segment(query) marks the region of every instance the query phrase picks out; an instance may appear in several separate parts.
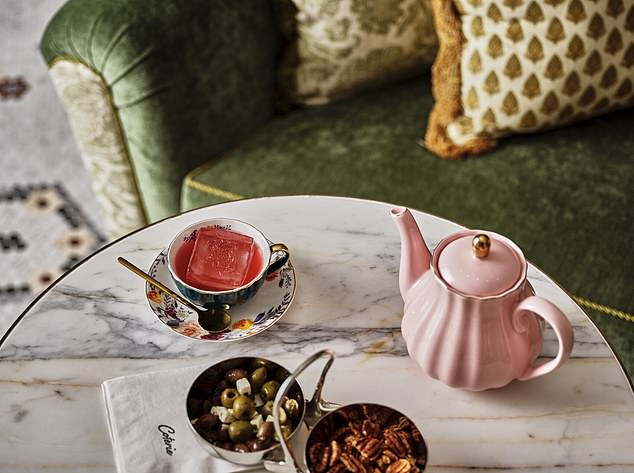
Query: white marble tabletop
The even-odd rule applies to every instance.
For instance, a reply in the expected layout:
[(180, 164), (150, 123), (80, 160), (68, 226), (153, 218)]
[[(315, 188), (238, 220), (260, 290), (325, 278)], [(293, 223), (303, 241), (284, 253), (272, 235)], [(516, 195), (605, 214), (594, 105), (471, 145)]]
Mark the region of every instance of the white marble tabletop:
[[(115, 472), (100, 386), (104, 380), (118, 376), (215, 361), (237, 355), (260, 355), (279, 361), (291, 368), (320, 348), (331, 348), (338, 354), (324, 390), (325, 398), (341, 403), (365, 401), (391, 405), (412, 418), (425, 436), (430, 454), (428, 471), (457, 472), (471, 471), (608, 472), (634, 471), (634, 399), (631, 386), (622, 369), (597, 329), (566, 293), (536, 268), (530, 266), (529, 277), (538, 294), (555, 302), (572, 321), (576, 343), (570, 360), (556, 372), (528, 382), (515, 381), (505, 388), (474, 393), (453, 389), (427, 377), (408, 356), (400, 331), (403, 306), (398, 287), (400, 241), (387, 204), (351, 199), (319, 197), (282, 197), (232, 202), (194, 211), (154, 224), (106, 247), (71, 271), (34, 303), (2, 341), (0, 361), (0, 472), (34, 471)], [(144, 281), (117, 264), (116, 256), (123, 256), (146, 269), (179, 229), (204, 218), (222, 216), (244, 220), (259, 228), (270, 239), (288, 244), (297, 276), (297, 294), (288, 312), (270, 329), (245, 340), (222, 344), (196, 341), (177, 335), (159, 321), (147, 305)], [(415, 216), (431, 247), (460, 227), (453, 223), (416, 211)], [(558, 348), (553, 331), (546, 329), (543, 356), (553, 356)]]

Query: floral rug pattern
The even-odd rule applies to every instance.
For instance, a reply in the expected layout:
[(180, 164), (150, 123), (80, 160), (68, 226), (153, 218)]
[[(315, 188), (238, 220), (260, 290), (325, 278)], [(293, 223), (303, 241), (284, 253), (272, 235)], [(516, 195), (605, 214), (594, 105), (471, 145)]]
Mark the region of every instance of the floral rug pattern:
[(52, 282), (102, 245), (106, 240), (77, 204), (71, 200), (61, 183), (15, 185), (9, 189), (0, 191), (0, 215), (2, 222), (0, 229), (0, 256), (2, 260), (0, 275), (0, 301), (21, 298), (33, 297), (49, 286)]

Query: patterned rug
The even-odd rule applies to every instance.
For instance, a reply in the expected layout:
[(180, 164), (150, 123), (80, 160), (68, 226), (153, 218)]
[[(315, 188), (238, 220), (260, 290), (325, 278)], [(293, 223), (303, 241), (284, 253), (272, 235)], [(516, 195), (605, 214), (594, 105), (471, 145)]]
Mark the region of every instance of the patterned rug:
[(52, 183), (22, 184), (15, 185), (8, 189), (0, 191), (0, 220), (2, 224), (0, 231), (0, 300), (7, 319), (17, 316), (32, 300), (60, 276), (105, 243), (106, 239), (75, 201), (71, 199), (67, 191), (60, 182)]
[(47, 66), (39, 51), (39, 43), (46, 25), (56, 10), (64, 4), (65, 0), (2, 0), (0, 19), (0, 124), (0, 250), (0, 335), (4, 332), (36, 296), (59, 276), (104, 243), (105, 239), (99, 209), (64, 110), (48, 74)]
[(2, 271), (0, 275), (0, 301), (26, 297), (30, 298), (38, 294), (57, 278), (102, 245), (107, 240), (85, 215), (77, 204), (71, 200), (61, 183), (43, 184), (16, 185), (11, 189), (0, 193), (0, 215), (2, 215), (3, 227), (0, 231), (0, 250), (2, 254)]

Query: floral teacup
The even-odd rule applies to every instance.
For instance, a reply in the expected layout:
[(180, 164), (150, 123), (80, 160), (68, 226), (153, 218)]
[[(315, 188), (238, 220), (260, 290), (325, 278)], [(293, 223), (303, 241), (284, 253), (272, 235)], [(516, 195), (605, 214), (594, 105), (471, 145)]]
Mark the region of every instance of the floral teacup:
[[(290, 255), (288, 247), (282, 243), (271, 243), (261, 232), (251, 225), (238, 220), (226, 218), (216, 218), (199, 222), (187, 227), (174, 238), (168, 247), (167, 258), (167, 264), (170, 275), (180, 292), (188, 299), (197, 305), (209, 307), (217, 307), (227, 304), (231, 306), (241, 303), (254, 296), (264, 283), (267, 276), (281, 268), (287, 261)], [(237, 286), (228, 289), (216, 290), (200, 287), (186, 281), (178, 262), (181, 254), (189, 249), (190, 254), (200, 232), (209, 229), (217, 229), (251, 237), (261, 256), (262, 263), (248, 280)]]

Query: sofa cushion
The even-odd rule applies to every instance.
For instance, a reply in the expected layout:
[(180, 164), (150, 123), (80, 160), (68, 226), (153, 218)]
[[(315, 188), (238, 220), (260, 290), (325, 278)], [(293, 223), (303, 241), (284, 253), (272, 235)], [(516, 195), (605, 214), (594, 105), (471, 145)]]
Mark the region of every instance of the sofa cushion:
[(325, 0), (275, 0), (273, 4), (281, 40), (281, 58), (278, 68), (280, 103), (289, 102), (299, 105), (315, 106), (355, 94), (360, 91), (420, 74), (428, 70), (435, 56), (437, 42), (433, 24), (430, 0), (353, 0), (344, 2)]
[(603, 0), (588, 2), (569, 0), (542, 2), (531, 0), (453, 0), (434, 0), (433, 4), (440, 45), (433, 71), (434, 91), (437, 100), (425, 138), (428, 147), (444, 157), (478, 154), (495, 145), (496, 138), (515, 133), (526, 133), (559, 126), (634, 104), (634, 4), (630, 2)]
[[(405, 205), (443, 217), (473, 228), (488, 229), (508, 236), (522, 248), (528, 258), (573, 294), (630, 313), (634, 313), (634, 254), (631, 234), (634, 217), (634, 167), (631, 162), (634, 151), (634, 110), (626, 110), (536, 135), (512, 137), (479, 159), (441, 160), (421, 147), (417, 140), (433, 101), (427, 76), (318, 109), (296, 111), (276, 119), (217, 161), (211, 162), (189, 174), (183, 186), (183, 207), (188, 209), (236, 198), (268, 195), (317, 194), (361, 197)], [(630, 338), (621, 338), (622, 356), (627, 358), (634, 370), (634, 326), (594, 311), (601, 326), (612, 342), (629, 330)], [(390, 225), (387, 214), (382, 221), (378, 215), (377, 225)]]

